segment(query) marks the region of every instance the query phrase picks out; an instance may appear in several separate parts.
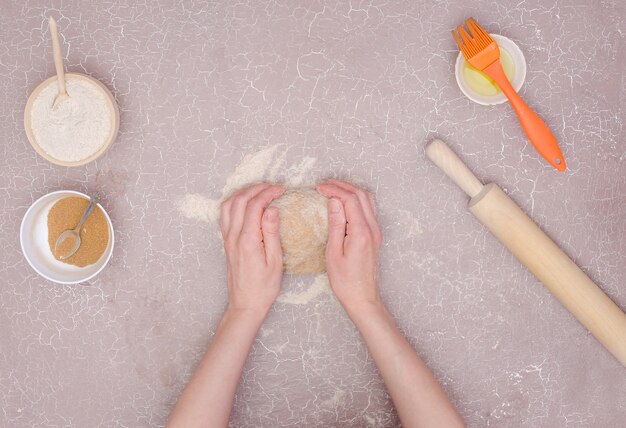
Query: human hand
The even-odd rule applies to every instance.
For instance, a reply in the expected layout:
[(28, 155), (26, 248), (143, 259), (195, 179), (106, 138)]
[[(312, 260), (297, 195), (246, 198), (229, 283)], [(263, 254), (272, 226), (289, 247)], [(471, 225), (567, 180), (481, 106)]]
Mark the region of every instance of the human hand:
[(366, 191), (351, 184), (337, 180), (330, 180), (317, 186), (319, 192), (330, 198), (328, 205), (329, 234), (326, 252), (327, 270), (331, 287), (340, 302), (350, 315), (373, 307), (379, 307), (383, 304), (380, 299), (378, 280), (378, 262), (382, 235), (376, 220), (372, 196)]
[(228, 280), (229, 308), (237, 310), (249, 310), (266, 315), (279, 293), (283, 271), (282, 252), (280, 242), (278, 209), (267, 206), (284, 192), (284, 186), (262, 183), (240, 190), (221, 204), (220, 226), (224, 242), (228, 268)]

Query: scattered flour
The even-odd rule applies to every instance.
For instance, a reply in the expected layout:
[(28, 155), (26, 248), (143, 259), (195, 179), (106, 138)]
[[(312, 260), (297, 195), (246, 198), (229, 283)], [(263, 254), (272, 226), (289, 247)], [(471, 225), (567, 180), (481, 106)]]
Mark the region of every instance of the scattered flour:
[(192, 219), (212, 223), (218, 221), (219, 207), (219, 201), (210, 199), (202, 195), (196, 194), (188, 194), (178, 203), (178, 208), (181, 214), (186, 217)]
[(298, 164), (285, 169), (286, 151), (278, 152), (279, 144), (262, 147), (258, 152), (246, 155), (228, 178), (222, 190), (222, 195), (217, 199), (212, 199), (206, 196), (198, 194), (187, 194), (178, 203), (178, 210), (184, 217), (209, 223), (215, 223), (219, 218), (219, 208), (223, 200), (227, 198), (235, 191), (245, 186), (262, 181), (276, 182), (281, 179), (288, 186), (300, 186), (308, 182), (308, 178), (316, 162), (316, 158), (308, 157), (303, 158)]
[(377, 427), (382, 426), (382, 421), (379, 420), (379, 418), (370, 416), (368, 414), (364, 414), (363, 417), (368, 427)]
[(410, 238), (423, 233), (423, 230), (417, 218), (409, 211), (400, 209), (398, 213), (399, 224), (405, 228), (406, 236)]
[(329, 284), (327, 274), (320, 274), (315, 276), (310, 286), (302, 291), (296, 291), (284, 292), (279, 295), (276, 301), (283, 304), (302, 305), (308, 304), (324, 294), (332, 294)]
[(58, 85), (56, 80), (45, 86), (33, 101), (30, 118), (31, 128), (37, 144), (50, 156), (61, 161), (75, 162), (85, 159), (94, 154), (107, 142), (113, 125), (113, 120), (107, 100), (101, 90), (95, 84), (70, 75), (66, 75), (66, 85), (69, 98), (61, 102), (53, 109), (53, 103), (58, 93)]
[(246, 185), (253, 183), (260, 182), (264, 180), (270, 180), (275, 177), (268, 177), (268, 171), (270, 171), (270, 167), (279, 168), (285, 160), (274, 163), (273, 160), (279, 145), (274, 145), (265, 147), (256, 153), (246, 155), (234, 171), (228, 178), (222, 192), (222, 199), (226, 199), (232, 193), (236, 190)]
[(299, 164), (293, 166), (288, 169), (287, 174), (286, 180), (287, 184), (294, 187), (299, 186), (314, 184), (310, 182), (310, 173), (316, 163), (316, 159), (311, 157), (304, 157)]
[(330, 398), (321, 402), (320, 407), (327, 409), (337, 409), (344, 406), (346, 402), (347, 394), (344, 390), (337, 389), (334, 392), (333, 396)]
[(266, 180), (272, 182), (276, 181), (276, 178), (280, 176), (282, 168), (286, 161), (286, 151), (282, 151), (282, 153), (274, 159), (272, 167), (268, 171), (266, 176)]

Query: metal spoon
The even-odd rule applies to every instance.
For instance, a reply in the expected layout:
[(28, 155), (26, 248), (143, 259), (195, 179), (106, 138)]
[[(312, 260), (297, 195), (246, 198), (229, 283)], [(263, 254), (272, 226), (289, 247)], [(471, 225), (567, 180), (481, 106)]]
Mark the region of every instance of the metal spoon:
[(74, 229), (68, 229), (61, 233), (56, 242), (54, 251), (56, 255), (58, 248), (66, 239), (70, 238), (74, 238), (74, 245), (71, 251), (67, 254), (59, 257), (60, 260), (64, 260), (74, 255), (79, 248), (81, 244), (80, 234), (80, 230), (83, 224), (88, 217), (91, 213), (94, 207), (99, 201), (99, 194), (95, 193), (90, 198), (90, 202), (78, 224)]
[(56, 20), (51, 16), (49, 18), (49, 26), (52, 39), (53, 49), (53, 55), (56, 72), (58, 80), (58, 93), (54, 100), (52, 108), (53, 110), (61, 102), (69, 98), (66, 88), (64, 70), (60, 46), (58, 33)]

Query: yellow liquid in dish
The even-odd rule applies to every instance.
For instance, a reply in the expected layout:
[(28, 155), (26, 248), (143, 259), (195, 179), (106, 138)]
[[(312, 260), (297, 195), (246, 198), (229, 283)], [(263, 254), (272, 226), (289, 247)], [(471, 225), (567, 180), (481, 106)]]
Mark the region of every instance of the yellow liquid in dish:
[[(465, 60), (463, 70), (463, 77), (469, 89), (483, 96), (494, 96), (500, 93), (501, 91), (495, 82), (485, 74), (470, 65)], [(504, 71), (510, 82), (515, 76), (515, 67), (511, 55), (504, 49), (500, 48), (500, 60)]]

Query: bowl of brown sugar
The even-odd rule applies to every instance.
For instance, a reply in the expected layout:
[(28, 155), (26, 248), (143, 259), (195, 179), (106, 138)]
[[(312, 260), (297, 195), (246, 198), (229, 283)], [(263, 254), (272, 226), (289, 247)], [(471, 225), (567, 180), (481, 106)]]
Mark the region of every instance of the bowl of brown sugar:
[(27, 211), (22, 221), (20, 232), (20, 241), (23, 254), (30, 265), (39, 275), (53, 282), (64, 284), (75, 284), (91, 280), (106, 266), (113, 252), (114, 234), (111, 220), (101, 205), (97, 204), (85, 221), (80, 231), (81, 244), (76, 253), (66, 259), (62, 259), (63, 254), (55, 251), (56, 240), (63, 231), (75, 228), (89, 203), (89, 197), (83, 193), (67, 190), (48, 193), (35, 201)]

